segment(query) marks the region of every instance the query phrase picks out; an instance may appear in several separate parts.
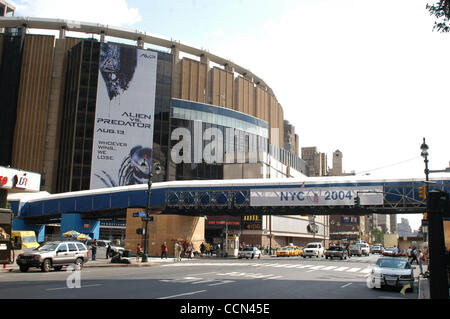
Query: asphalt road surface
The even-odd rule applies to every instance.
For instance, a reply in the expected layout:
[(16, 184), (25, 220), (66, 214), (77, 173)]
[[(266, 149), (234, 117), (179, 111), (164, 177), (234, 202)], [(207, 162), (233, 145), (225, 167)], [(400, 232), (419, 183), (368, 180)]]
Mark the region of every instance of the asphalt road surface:
[(319, 299), (417, 299), (417, 282), (414, 292), (407, 292), (405, 296), (397, 289), (369, 289), (366, 282), (371, 267), (379, 256), (372, 255), (368, 257), (353, 257), (349, 260), (304, 259), (297, 257), (281, 258), (267, 257), (260, 259), (195, 259), (178, 262), (167, 262), (151, 267), (84, 268), (81, 272), (65, 271), (52, 271), (44, 274), (38, 269), (30, 269), (28, 273), (12, 272), (0, 272), (0, 299), (36, 299), (89, 299), (93, 298), (104, 299), (135, 299), (139, 298), (160, 299)]

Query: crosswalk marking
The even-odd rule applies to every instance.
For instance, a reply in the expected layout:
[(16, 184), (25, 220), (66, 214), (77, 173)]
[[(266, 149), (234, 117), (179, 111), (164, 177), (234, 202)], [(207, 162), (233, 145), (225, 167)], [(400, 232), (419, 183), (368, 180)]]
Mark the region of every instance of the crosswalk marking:
[(361, 273), (370, 273), (372, 269), (373, 268), (366, 268), (362, 270), (361, 269)]
[(348, 270), (345, 271), (349, 272), (355, 272), (361, 269), (360, 267), (354, 267), (356, 268), (352, 268)]
[(309, 269), (320, 270), (322, 268), (326, 267), (325, 266), (319, 265), (318, 266), (314, 266)]
[(210, 284), (207, 286), (214, 286), (226, 284), (234, 282), (233, 280), (224, 280), (218, 283)]
[(283, 277), (280, 275), (278, 276), (276, 276), (263, 279), (261, 280), (268, 280), (277, 279)]
[(276, 264), (276, 265), (272, 267), (276, 268), (285, 267), (291, 265), (289, 264)]
[[(337, 266), (317, 265), (313, 265), (292, 263), (288, 264), (272, 263), (257, 263), (253, 264), (245, 263), (199, 263), (198, 264), (192, 263), (184, 263), (186, 264), (178, 263), (180, 264), (166, 265), (164, 266), (213, 266), (211, 265), (220, 266), (242, 266), (265, 267), (281, 268), (298, 269), (302, 269), (308, 272), (317, 270), (326, 271), (335, 271), (351, 273), (369, 274), (373, 268), (369, 266), (365, 268), (359, 267), (344, 266), (342, 267)], [(223, 273), (218, 275), (248, 276), (250, 275), (246, 273), (236, 272), (231, 272), (229, 273)], [(198, 279), (194, 277), (185, 277), (182, 281), (187, 282), (195, 281)], [(262, 274), (252, 274), (256, 277), (253, 278), (263, 278), (259, 276)], [(167, 282), (170, 280), (162, 280)]]
[(337, 266), (330, 266), (326, 267), (320, 270), (331, 270), (335, 268), (337, 268)]

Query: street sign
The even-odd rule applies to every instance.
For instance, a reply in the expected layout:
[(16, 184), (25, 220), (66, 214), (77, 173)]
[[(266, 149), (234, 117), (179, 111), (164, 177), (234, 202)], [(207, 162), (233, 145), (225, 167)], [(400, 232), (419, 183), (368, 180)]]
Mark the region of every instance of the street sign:
[(133, 217), (147, 217), (147, 213), (144, 211), (139, 211), (141, 212), (137, 212), (133, 213)]
[(144, 221), (153, 221), (154, 220), (154, 216), (150, 216), (148, 217), (142, 217), (141, 220)]

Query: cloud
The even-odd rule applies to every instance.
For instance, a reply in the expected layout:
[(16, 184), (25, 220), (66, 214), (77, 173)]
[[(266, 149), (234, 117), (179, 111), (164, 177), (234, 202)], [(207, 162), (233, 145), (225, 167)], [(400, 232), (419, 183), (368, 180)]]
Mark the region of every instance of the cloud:
[(93, 1), (87, 0), (66, 0), (62, 1), (46, 0), (21, 0), (19, 1), (11, 1), (16, 7), (16, 16), (40, 17), (45, 18), (54, 18), (113, 25), (116, 26), (131, 25), (140, 21), (141, 17), (137, 8), (129, 8), (126, 0), (97, 0)]

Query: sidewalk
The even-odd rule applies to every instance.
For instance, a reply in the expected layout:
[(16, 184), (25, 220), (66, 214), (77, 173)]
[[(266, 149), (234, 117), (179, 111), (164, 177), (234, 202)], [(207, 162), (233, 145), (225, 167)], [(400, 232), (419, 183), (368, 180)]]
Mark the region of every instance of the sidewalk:
[[(136, 261), (136, 257), (132, 257), (128, 258), (122, 258), (130, 260), (130, 264), (111, 263), (111, 259), (99, 258), (94, 261), (90, 260), (83, 265), (83, 268), (108, 267), (143, 267), (154, 266), (159, 265), (163, 263), (171, 263), (175, 262), (174, 258), (161, 259), (160, 257), (149, 257), (147, 262)], [(0, 265), (0, 273), (3, 272), (19, 271), (19, 266), (15, 263), (13, 264), (7, 264), (5, 268), (3, 268), (3, 265)]]

